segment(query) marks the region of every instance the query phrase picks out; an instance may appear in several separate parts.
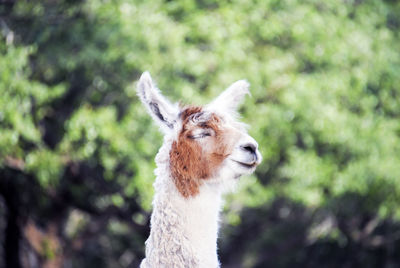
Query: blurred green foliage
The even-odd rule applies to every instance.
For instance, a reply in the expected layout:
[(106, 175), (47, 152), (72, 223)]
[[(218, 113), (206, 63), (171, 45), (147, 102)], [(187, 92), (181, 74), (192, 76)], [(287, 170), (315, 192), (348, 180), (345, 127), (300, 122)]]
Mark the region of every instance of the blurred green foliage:
[[(174, 101), (205, 104), (231, 83), (244, 78), (250, 82), (252, 95), (241, 109), (243, 121), (250, 125), (249, 132), (259, 143), (264, 160), (254, 176), (242, 179), (238, 192), (229, 198), (225, 212), (221, 256), (228, 267), (267, 267), (271, 261), (282, 267), (302, 264), (329, 267), (329, 259), (306, 263), (308, 256), (322, 251), (301, 251), (326, 240), (339, 248), (353, 249), (356, 253), (374, 249), (384, 250), (387, 262), (380, 262), (363, 255), (349, 264), (344, 256), (333, 267), (365, 264), (369, 267), (393, 267), (392, 251), (400, 237), (385, 240), (391, 232), (399, 233), (400, 161), (400, 3), (396, 1), (348, 0), (337, 1), (295, 0), (273, 1), (211, 1), (207, 0), (161, 1), (112, 1), (90, 0), (20, 1), (1, 3), (0, 78), (0, 164), (2, 187), (20, 187), (28, 182), (39, 187), (18, 188), (21, 195), (33, 196), (29, 201), (17, 200), (19, 206), (28, 202), (36, 209), (25, 208), (22, 214), (45, 225), (55, 218), (50, 212), (56, 201), (64, 204), (63, 222), (71, 222), (77, 210), (94, 218), (83, 222), (104, 222), (99, 215), (110, 213), (110, 217), (98, 232), (104, 239), (99, 243), (93, 238), (83, 246), (88, 257), (79, 257), (72, 245), (66, 262), (85, 266), (89, 262), (108, 267), (125, 267), (137, 264), (142, 256), (148, 218), (151, 207), (154, 157), (163, 139), (136, 98), (135, 83), (142, 71), (149, 70), (164, 93)], [(272, 249), (297, 234), (275, 229), (281, 223), (291, 231), (297, 219), (304, 233), (292, 258), (287, 251), (265, 259), (265, 249)], [(236, 250), (228, 243), (236, 239), (249, 247)], [(355, 235), (377, 221), (364, 237)], [(74, 237), (64, 234), (62, 239), (73, 241), (77, 231), (60, 232), (75, 233)], [(246, 235), (252, 228), (261, 232), (258, 236)], [(378, 235), (384, 242), (371, 242)], [(389, 230), (384, 235), (378, 232), (378, 228)], [(322, 223), (327, 223), (325, 229), (318, 231)], [(19, 180), (12, 181), (16, 171)]]

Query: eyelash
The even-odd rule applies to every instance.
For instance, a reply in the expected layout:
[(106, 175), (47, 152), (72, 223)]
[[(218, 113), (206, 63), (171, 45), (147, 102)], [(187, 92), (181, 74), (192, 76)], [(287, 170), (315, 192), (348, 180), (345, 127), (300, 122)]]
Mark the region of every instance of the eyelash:
[(211, 136), (211, 133), (207, 132), (202, 132), (204, 133), (201, 133), (197, 135), (192, 136), (188, 136), (189, 138), (194, 139), (198, 139), (206, 137)]

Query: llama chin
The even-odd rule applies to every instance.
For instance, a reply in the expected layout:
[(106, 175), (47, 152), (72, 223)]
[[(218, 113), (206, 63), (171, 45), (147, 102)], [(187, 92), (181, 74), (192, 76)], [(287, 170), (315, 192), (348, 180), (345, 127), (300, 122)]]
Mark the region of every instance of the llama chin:
[(203, 107), (197, 106), (190, 106), (182, 107), (167, 100), (156, 87), (151, 78), (149, 72), (144, 72), (138, 83), (138, 95), (151, 116), (158, 124), (164, 135), (164, 142), (156, 157), (157, 170), (155, 170), (156, 180), (154, 184), (155, 194), (153, 201), (153, 212), (151, 218), (151, 232), (146, 244), (146, 256), (140, 267), (220, 267), (217, 252), (217, 239), (219, 224), (219, 216), (222, 203), (222, 194), (227, 191), (232, 191), (237, 180), (241, 175), (251, 174), (262, 159), (257, 142), (247, 134), (245, 125), (237, 120), (237, 109), (246, 94), (249, 94), (249, 84), (243, 80), (237, 81), (229, 87), (211, 103)]

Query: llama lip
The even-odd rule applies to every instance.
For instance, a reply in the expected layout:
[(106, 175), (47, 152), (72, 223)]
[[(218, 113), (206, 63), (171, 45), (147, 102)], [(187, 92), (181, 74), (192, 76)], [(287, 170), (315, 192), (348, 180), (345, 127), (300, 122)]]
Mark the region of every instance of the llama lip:
[(256, 162), (250, 163), (246, 163), (234, 160), (231, 161), (233, 161), (239, 164), (239, 165), (249, 169), (252, 168), (254, 168), (257, 164)]

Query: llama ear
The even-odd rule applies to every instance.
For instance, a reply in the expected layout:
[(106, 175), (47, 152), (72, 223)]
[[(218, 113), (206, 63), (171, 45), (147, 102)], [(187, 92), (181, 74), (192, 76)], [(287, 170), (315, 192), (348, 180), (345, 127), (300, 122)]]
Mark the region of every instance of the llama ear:
[(249, 83), (245, 80), (239, 80), (231, 85), (224, 91), (211, 103), (208, 105), (211, 109), (228, 111), (229, 113), (236, 114), (238, 107), (243, 101), (246, 94), (250, 95), (249, 88)]
[(177, 106), (170, 103), (161, 93), (159, 89), (155, 86), (149, 73), (147, 71), (142, 74), (138, 83), (137, 88), (138, 95), (143, 103), (146, 107), (149, 113), (153, 118), (161, 127), (166, 132), (173, 129), (179, 114), (179, 110)]

